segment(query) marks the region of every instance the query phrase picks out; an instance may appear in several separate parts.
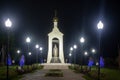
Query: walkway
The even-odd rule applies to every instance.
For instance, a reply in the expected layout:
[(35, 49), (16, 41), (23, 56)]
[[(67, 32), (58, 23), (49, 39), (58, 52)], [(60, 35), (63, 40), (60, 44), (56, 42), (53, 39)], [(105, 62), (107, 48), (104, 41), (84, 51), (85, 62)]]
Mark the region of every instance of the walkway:
[(23, 78), (19, 80), (85, 80), (85, 79), (81, 77), (84, 75), (75, 73), (74, 72), (68, 69), (64, 69), (62, 70), (63, 72), (64, 77), (47, 77), (43, 76), (49, 71), (46, 69), (42, 69), (44, 70), (37, 70), (37, 71), (33, 73), (25, 74)]

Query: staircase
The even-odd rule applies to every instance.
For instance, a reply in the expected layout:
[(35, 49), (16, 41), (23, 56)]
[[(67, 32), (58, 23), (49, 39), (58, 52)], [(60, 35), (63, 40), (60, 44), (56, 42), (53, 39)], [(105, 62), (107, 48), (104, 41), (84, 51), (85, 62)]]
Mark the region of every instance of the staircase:
[(45, 63), (41, 65), (45, 66), (44, 67), (44, 69), (68, 69), (68, 66), (71, 64), (63, 63), (65, 64), (59, 63), (51, 63), (47, 64), (49, 63)]

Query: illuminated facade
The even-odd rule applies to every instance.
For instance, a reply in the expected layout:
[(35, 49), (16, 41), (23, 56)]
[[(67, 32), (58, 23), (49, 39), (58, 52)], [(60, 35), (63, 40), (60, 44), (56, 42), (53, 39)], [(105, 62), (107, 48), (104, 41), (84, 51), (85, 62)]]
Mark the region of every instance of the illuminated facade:
[(52, 30), (53, 31), (49, 33), (48, 36), (48, 52), (47, 59), (47, 63), (64, 63), (64, 57), (63, 44), (63, 36), (64, 34), (59, 31), (58, 26), (58, 18), (55, 16), (53, 19), (54, 26)]

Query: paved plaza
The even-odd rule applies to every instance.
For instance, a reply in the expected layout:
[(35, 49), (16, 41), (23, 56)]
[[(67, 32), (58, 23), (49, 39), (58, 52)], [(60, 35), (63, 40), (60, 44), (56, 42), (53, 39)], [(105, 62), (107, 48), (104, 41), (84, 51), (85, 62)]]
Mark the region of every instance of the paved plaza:
[[(58, 67), (58, 64), (57, 66), (58, 68), (62, 70), (63, 74), (63, 77), (45, 77), (45, 75), (49, 70), (48, 68), (47, 70), (48, 64), (46, 68), (46, 66), (47, 65), (44, 65), (45, 67), (44, 69), (35, 71), (34, 73), (29, 73), (22, 76), (24, 77), (19, 80), (86, 80), (82, 77), (83, 75), (84, 74), (79, 74), (75, 73), (71, 70), (67, 68), (67, 70), (65, 64), (64, 67), (60, 66)], [(55, 67), (54, 67), (55, 69), (57, 68)], [(51, 68), (50, 65), (49, 67)], [(53, 65), (51, 66), (53, 67)], [(54, 68), (52, 68), (52, 69), (53, 69)]]

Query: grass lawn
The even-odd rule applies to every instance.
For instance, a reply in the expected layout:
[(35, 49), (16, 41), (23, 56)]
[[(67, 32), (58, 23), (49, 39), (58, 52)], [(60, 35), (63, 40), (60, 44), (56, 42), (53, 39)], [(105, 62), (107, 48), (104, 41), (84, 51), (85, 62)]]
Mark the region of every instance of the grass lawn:
[[(101, 80), (120, 80), (120, 70), (113, 69), (103, 68), (101, 70)], [(96, 80), (98, 75), (97, 70), (93, 69), (95, 70), (92, 70), (92, 71), (87, 74), (89, 75), (85, 75), (84, 78), (86, 78), (88, 80)]]
[[(18, 73), (16, 71), (16, 66), (9, 66), (9, 80), (18, 80), (18, 78), (23, 77), (19, 75), (18, 77)], [(0, 68), (0, 80), (6, 80), (6, 75), (7, 69), (6, 71), (7, 67), (5, 66), (1, 67)]]
[(120, 80), (120, 70), (110, 69), (106, 68), (102, 68), (104, 69), (101, 69), (101, 72), (105, 74), (105, 78), (102, 80), (106, 80), (104, 79), (109, 80)]
[[(120, 69), (113, 69), (105, 68), (101, 68), (101, 76), (100, 74), (101, 79), (99, 80), (120, 80)], [(85, 72), (81, 72), (86, 75), (82, 76), (87, 80), (97, 80), (98, 78), (98, 74), (97, 70), (98, 72), (97, 67), (96, 68), (95, 66), (91, 68), (91, 71)], [(76, 66), (75, 69), (73, 66), (69, 66), (69, 69), (71, 69), (76, 73), (81, 73), (80, 70), (80, 66)], [(85, 71), (87, 66), (83, 66), (83, 71)]]
[[(24, 68), (24, 72), (18, 72), (16, 68), (18, 66), (9, 66), (9, 80), (17, 80), (21, 78), (22, 76), (22, 74), (30, 73), (33, 72), (38, 69), (42, 69), (44, 67), (42, 66), (35, 66), (31, 65), (33, 66), (24, 66), (23, 70)], [(6, 66), (2, 66), (1, 68), (0, 66), (0, 80), (6, 80), (6, 76), (7, 70), (6, 71), (7, 67)]]

